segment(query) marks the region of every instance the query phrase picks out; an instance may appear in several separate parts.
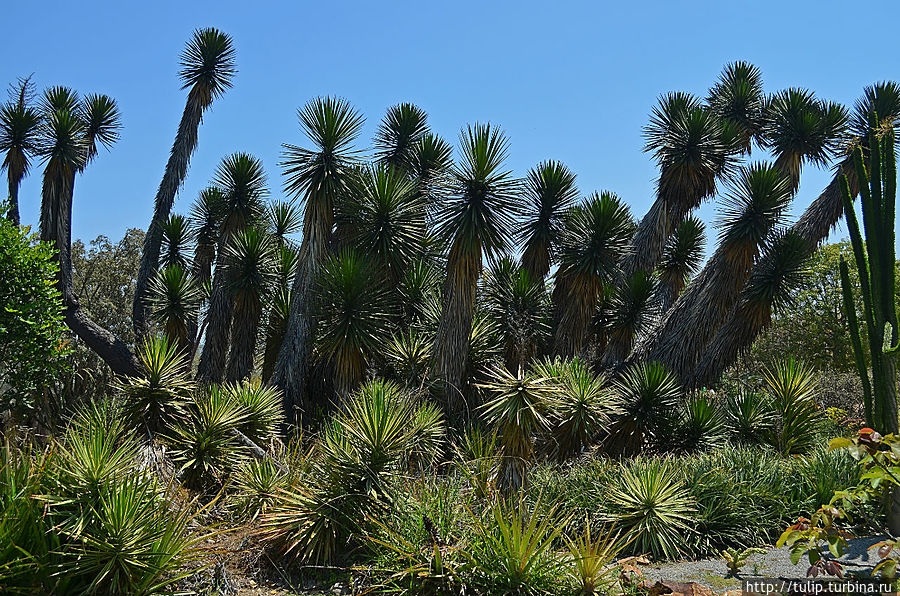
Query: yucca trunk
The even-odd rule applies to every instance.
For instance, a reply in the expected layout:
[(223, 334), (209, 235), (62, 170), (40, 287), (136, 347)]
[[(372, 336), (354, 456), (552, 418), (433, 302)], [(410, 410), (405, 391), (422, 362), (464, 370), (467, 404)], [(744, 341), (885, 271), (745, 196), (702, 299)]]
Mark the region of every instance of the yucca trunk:
[(449, 252), (442, 312), (435, 340), (433, 374), (435, 378), (445, 383), (444, 392), (445, 406), (450, 414), (461, 412), (465, 405), (462, 395), (462, 389), (466, 367), (469, 343), (474, 315), (476, 289), (482, 266), (482, 252), (480, 244), (467, 251), (458, 241)]
[(555, 332), (553, 354), (565, 358), (577, 356), (581, 353), (590, 324), (602, 290), (602, 285), (599, 280), (585, 275), (576, 275), (571, 278), (564, 275), (557, 278), (557, 286), (554, 290), (553, 297), (557, 305), (557, 323)]
[(244, 379), (252, 374), (258, 334), (259, 323), (262, 311), (262, 305), (257, 297), (245, 297), (238, 299), (235, 303), (232, 320), (231, 341), (231, 349), (227, 371), (227, 381), (236, 382)]
[(684, 383), (690, 379), (693, 369), (703, 350), (739, 299), (741, 290), (747, 279), (758, 247), (754, 245), (730, 251), (723, 247), (719, 248), (698, 276), (679, 298), (664, 318), (660, 328), (654, 334), (653, 339), (643, 346), (642, 360), (661, 362)]
[(288, 320), (281, 312), (273, 308), (270, 314), (268, 324), (267, 322), (265, 345), (261, 377), (264, 383), (268, 383), (274, 372), (279, 352), (284, 340)]
[(533, 280), (543, 282), (550, 270), (550, 245), (549, 241), (545, 239), (539, 240), (541, 241), (529, 243), (523, 252), (521, 259), (522, 268), (526, 271)]
[(135, 295), (133, 305), (133, 323), (138, 342), (147, 333), (149, 326), (144, 299), (150, 279), (158, 266), (163, 233), (163, 226), (170, 215), (176, 194), (186, 175), (192, 153), (196, 149), (198, 138), (198, 130), (204, 110), (209, 104), (200, 98), (196, 89), (192, 89), (189, 94), (165, 170), (164, 175), (157, 192), (154, 204), (154, 213), (144, 240), (142, 256), (137, 276)]
[(206, 326), (205, 337), (197, 372), (197, 379), (205, 383), (221, 383), (224, 377), (227, 359), (234, 302), (233, 298), (228, 290), (224, 260), (224, 239), (220, 244), (213, 280), (211, 296), (206, 318)]
[(680, 222), (676, 222), (669, 214), (669, 210), (663, 197), (658, 196), (645, 215), (640, 221), (636, 230), (629, 250), (621, 261), (621, 274), (624, 279), (638, 271), (652, 271), (662, 257), (666, 242)]
[(21, 181), (24, 176), (24, 169), (17, 163), (11, 162), (7, 165), (9, 203), (6, 218), (15, 225), (20, 225), (20, 217), (18, 197)]

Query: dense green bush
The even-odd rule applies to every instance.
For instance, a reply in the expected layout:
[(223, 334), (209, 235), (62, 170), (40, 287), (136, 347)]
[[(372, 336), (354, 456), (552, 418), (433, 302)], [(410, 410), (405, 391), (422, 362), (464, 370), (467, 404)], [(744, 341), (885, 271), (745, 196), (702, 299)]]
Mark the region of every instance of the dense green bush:
[(38, 240), (27, 229), (14, 224), (0, 214), (0, 415), (8, 416), (29, 417), (33, 411), (36, 396), (41, 395), (44, 387), (53, 383), (56, 377), (65, 367), (65, 357), (68, 351), (63, 316), (64, 311), (60, 294), (55, 285), (57, 269), (51, 248)]

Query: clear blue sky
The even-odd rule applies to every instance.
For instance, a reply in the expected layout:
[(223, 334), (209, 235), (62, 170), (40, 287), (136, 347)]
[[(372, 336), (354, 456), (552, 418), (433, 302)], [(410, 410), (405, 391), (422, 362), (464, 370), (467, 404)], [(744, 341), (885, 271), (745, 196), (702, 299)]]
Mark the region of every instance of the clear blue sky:
[[(642, 148), (641, 130), (659, 94), (675, 89), (703, 94), (727, 62), (743, 58), (761, 67), (768, 92), (799, 85), (850, 107), (867, 84), (889, 78), (900, 79), (896, 33), (900, 4), (896, 0), (850, 3), (817, 0), (765, 2), (466, 2), (195, 2), (175, 2), (77, 2), (6, 3), (1, 12), (7, 25), (0, 39), (0, 81), (5, 83), (32, 72), (39, 87), (62, 83), (84, 92), (103, 92), (117, 98), (123, 117), (122, 139), (110, 152), (103, 152), (76, 183), (74, 237), (89, 239), (103, 233), (116, 240), (129, 227), (145, 227), (185, 100), (177, 75), (179, 54), (194, 27), (215, 26), (234, 36), (238, 71), (234, 88), (214, 104), (201, 126), (199, 146), (175, 210), (186, 211), (223, 156), (241, 149), (264, 160), (274, 197), (281, 197), (281, 177), (277, 164), (282, 142), (305, 144), (296, 121), (296, 108), (315, 95), (336, 94), (346, 97), (367, 116), (364, 145), (388, 106), (405, 100), (427, 109), (433, 129), (455, 143), (461, 125), (486, 120), (502, 126), (511, 138), (510, 167), (519, 174), (545, 158), (561, 159), (577, 173), (581, 192), (609, 189), (623, 197), (640, 217), (652, 201), (656, 167)], [(41, 167), (37, 163), (21, 194), (24, 223), (37, 224)], [(829, 174), (806, 168), (794, 210), (801, 211), (825, 186)], [(700, 214), (709, 221), (715, 219), (715, 207), (707, 204)]]

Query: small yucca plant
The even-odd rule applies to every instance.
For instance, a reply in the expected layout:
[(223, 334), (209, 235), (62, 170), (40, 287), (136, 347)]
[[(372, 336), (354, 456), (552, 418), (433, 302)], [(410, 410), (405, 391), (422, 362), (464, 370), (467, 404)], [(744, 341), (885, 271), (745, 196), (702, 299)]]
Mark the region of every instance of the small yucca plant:
[(466, 427), (456, 448), (458, 464), (463, 474), (469, 481), (477, 498), (482, 498), (492, 493), (494, 488), (494, 483), (500, 459), (498, 454), (499, 444), (497, 432), (493, 431), (489, 432), (480, 425), (473, 424)]
[(593, 530), (590, 519), (586, 517), (583, 532), (573, 539), (565, 538), (570, 560), (565, 571), (575, 585), (578, 596), (595, 596), (606, 593), (615, 580), (619, 567), (614, 561), (625, 545), (613, 528), (600, 528), (598, 532)]
[(611, 488), (609, 497), (612, 509), (612, 518), (626, 533), (626, 537), (633, 542), (632, 550), (638, 553), (651, 553), (656, 559), (674, 559), (684, 552), (686, 539), (691, 530), (689, 525), (694, 509), (694, 504), (686, 488), (669, 465), (656, 461), (635, 460), (623, 468), (619, 484)]
[(244, 380), (239, 383), (226, 385), (224, 390), (238, 408), (244, 410), (244, 420), (238, 429), (249, 438), (258, 444), (265, 444), (278, 435), (279, 428), (283, 422), (281, 392), (276, 388), (262, 384), (258, 381)]
[(237, 468), (245, 460), (245, 449), (236, 442), (234, 431), (240, 429), (249, 419), (247, 410), (241, 407), (225, 389), (217, 385), (213, 385), (195, 397), (189, 409), (188, 420), (175, 426), (169, 438), (172, 444), (172, 456), (187, 484), (197, 489), (207, 487), (224, 479), (229, 471)]
[(726, 401), (725, 412), (730, 427), (733, 440), (743, 444), (755, 444), (762, 443), (771, 430), (771, 426), (774, 421), (774, 412), (767, 396), (763, 393), (743, 390), (735, 394), (729, 395)]
[(692, 451), (709, 449), (719, 446), (725, 441), (727, 434), (727, 424), (723, 412), (707, 393), (700, 393), (689, 397), (681, 408), (681, 418), (679, 426), (680, 441), (684, 450)]
[(290, 479), (288, 474), (281, 470), (277, 464), (269, 459), (258, 460), (250, 459), (238, 471), (235, 476), (233, 485), (234, 495), (232, 499), (234, 509), (239, 518), (255, 519), (261, 514), (269, 510), (277, 500), (280, 492), (290, 487)]
[(195, 388), (189, 377), (189, 368), (184, 351), (180, 351), (176, 343), (163, 336), (147, 338), (138, 352), (142, 370), (142, 377), (128, 377), (118, 385), (124, 399), (124, 414), (134, 427), (144, 427), (152, 434), (185, 417), (187, 406)]
[(782, 454), (794, 454), (805, 453), (815, 448), (824, 418), (814, 399), (816, 388), (815, 372), (792, 358), (774, 364), (763, 373), (771, 397), (776, 418), (774, 426), (770, 434), (770, 443)]
[(652, 362), (639, 364), (627, 370), (615, 384), (621, 409), (621, 414), (616, 421), (611, 432), (612, 446), (626, 453), (638, 453), (643, 447), (662, 448), (666, 439), (671, 436), (675, 419), (676, 406), (683, 392), (676, 379), (661, 363)]

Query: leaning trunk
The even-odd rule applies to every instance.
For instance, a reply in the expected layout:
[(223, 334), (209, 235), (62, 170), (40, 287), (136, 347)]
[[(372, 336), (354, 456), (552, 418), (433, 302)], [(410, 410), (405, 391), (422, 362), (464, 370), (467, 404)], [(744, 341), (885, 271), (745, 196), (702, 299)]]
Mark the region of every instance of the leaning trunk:
[(198, 128), (202, 118), (203, 110), (210, 104), (199, 100), (197, 91), (192, 88), (188, 98), (162, 179), (155, 198), (154, 214), (144, 239), (143, 252), (137, 277), (136, 288), (133, 304), (133, 323), (138, 342), (147, 333), (149, 326), (144, 298), (151, 278), (158, 266), (164, 224), (169, 217), (176, 194), (184, 179), (188, 168), (191, 156), (197, 145)]
[(227, 371), (227, 380), (231, 382), (238, 382), (251, 375), (256, 347), (259, 321), (261, 313), (261, 306), (258, 299), (250, 297), (236, 300), (232, 324), (231, 339), (232, 346)]
[(233, 308), (233, 299), (227, 288), (225, 266), (220, 257), (217, 264), (213, 280), (213, 287), (206, 319), (206, 333), (197, 372), (197, 379), (205, 383), (220, 383), (224, 378)]

